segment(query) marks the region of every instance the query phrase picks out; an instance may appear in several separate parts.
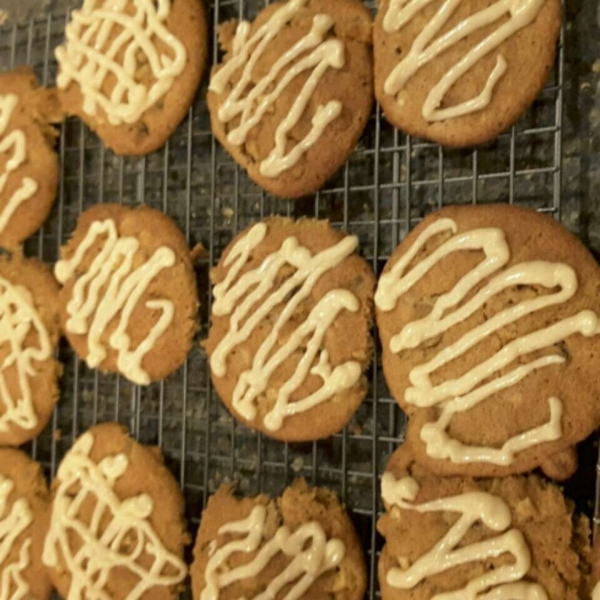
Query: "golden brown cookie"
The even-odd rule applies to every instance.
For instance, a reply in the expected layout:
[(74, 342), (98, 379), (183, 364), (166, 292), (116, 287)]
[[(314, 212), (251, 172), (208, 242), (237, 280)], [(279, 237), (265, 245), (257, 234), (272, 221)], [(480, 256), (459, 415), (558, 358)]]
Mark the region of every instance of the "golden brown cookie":
[(277, 2), (266, 7), (252, 23), (230, 21), (220, 27), (220, 41), (225, 54), (223, 62), (213, 67), (207, 100), (214, 134), (255, 182), (267, 190), (281, 197), (298, 197), (315, 192), (337, 171), (357, 144), (370, 115), (373, 99), (373, 78), (371, 38), (372, 18), (366, 7), (358, 0), (290, 0), (286, 3)]
[(164, 464), (159, 450), (139, 444), (129, 437), (125, 429), (116, 423), (105, 423), (93, 427), (78, 438), (62, 460), (52, 487), (53, 494), (51, 519), (44, 546), (43, 562), (49, 569), (53, 584), (62, 597), (90, 598), (165, 599), (177, 597), (179, 585), (188, 573), (183, 559), (183, 548), (189, 541), (184, 518), (184, 500), (177, 483)]
[(223, 486), (211, 497), (203, 514), (194, 550), (194, 561), (191, 567), (193, 597), (199, 600), (228, 600), (266, 598), (284, 598), (284, 592), (292, 597), (314, 600), (358, 600), (363, 598), (366, 586), (366, 568), (360, 543), (351, 521), (334, 493), (326, 489), (309, 487), (304, 480), (296, 480), (276, 501), (263, 494), (253, 498), (235, 498), (229, 486)]
[(53, 93), (39, 87), (34, 74), (30, 69), (22, 68), (15, 71), (0, 73), (0, 245), (5, 247), (18, 245), (39, 229), (49, 214), (55, 199), (59, 177), (59, 160), (54, 148), (57, 132), (49, 123), (58, 119), (58, 104)]
[(450, 146), (465, 146), (479, 144), (493, 138), (511, 126), (532, 103), (542, 88), (553, 65), (562, 17), (560, 0), (473, 0), (466, 2), (455, 0), (417, 0), (407, 3), (400, 0), (380, 0), (374, 28), (375, 94), (389, 121), (404, 132)]
[(375, 282), (370, 266), (357, 253), (359, 239), (333, 229), (327, 221), (297, 220), (275, 217), (253, 225), (235, 238), (226, 248), (220, 261), (211, 273), (214, 297), (209, 336), (204, 345), (210, 358), (212, 380), (220, 397), (232, 414), (249, 426), (277, 439), (289, 441), (313, 440), (327, 437), (343, 428), (363, 400), (368, 386), (364, 374), (371, 357), (372, 298)]
[(574, 513), (574, 504), (565, 499), (559, 488), (534, 475), (496, 479), (473, 479), (462, 477), (438, 477), (412, 462), (410, 447), (401, 447), (391, 458), (382, 479), (382, 495), (387, 511), (376, 526), (386, 541), (379, 560), (378, 571), (383, 600), (428, 600), (446, 598), (511, 598), (561, 600), (579, 600), (590, 597), (590, 524), (587, 518)]
[(85, 0), (81, 8), (72, 12), (70, 21), (66, 28), (66, 43), (55, 50), (59, 68), (57, 82), (64, 111), (82, 118), (116, 154), (139, 155), (147, 154), (161, 147), (186, 115), (201, 80), (207, 53), (207, 30), (206, 17), (201, 0), (161, 0), (157, 2)]
[(415, 444), (416, 459), (441, 475), (500, 476), (527, 471), (539, 466), (554, 478), (567, 478), (577, 466), (572, 446), (590, 434), (600, 423), (600, 372), (596, 365), (600, 350), (600, 269), (587, 249), (559, 222), (533, 211), (506, 205), (493, 205), (482, 207), (448, 207), (425, 218), (392, 254), (379, 281), (376, 296), (377, 318), (383, 350), (383, 371), (393, 395), (410, 416), (407, 435)]
[(56, 264), (55, 275), (63, 287), (60, 293), (61, 319), (66, 336), (77, 353), (92, 368), (97, 367), (104, 371), (119, 372), (132, 381), (143, 385), (165, 378), (183, 363), (190, 349), (195, 331), (198, 302), (195, 276), (188, 246), (184, 236), (173, 221), (161, 212), (146, 207), (128, 208), (114, 204), (100, 204), (84, 212), (71, 239), (61, 250), (61, 260)]
[(20, 445), (34, 438), (45, 428), (59, 396), (58, 378), (63, 368), (54, 356), (60, 333), (60, 324), (58, 298), (59, 289), (50, 270), (37, 260), (24, 258), (18, 250), (8, 251), (0, 249), (0, 445)]
[(47, 522), (50, 499), (47, 485), (40, 465), (30, 459), (23, 453), (14, 449), (0, 448), (0, 598), (8, 600), (44, 600), (51, 597), (51, 583), (42, 563), (42, 552)]

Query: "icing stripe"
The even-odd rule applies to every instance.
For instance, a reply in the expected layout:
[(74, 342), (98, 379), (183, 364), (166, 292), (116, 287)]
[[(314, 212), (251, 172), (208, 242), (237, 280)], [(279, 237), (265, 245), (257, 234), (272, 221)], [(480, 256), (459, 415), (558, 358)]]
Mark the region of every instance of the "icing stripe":
[[(25, 133), (20, 129), (13, 129), (10, 133), (6, 133), (11, 117), (18, 103), (18, 97), (13, 94), (0, 95), (0, 154), (12, 154), (4, 166), (4, 172), (0, 174), (0, 198), (1, 198), (11, 173), (23, 165), (27, 158), (27, 143)], [(19, 188), (15, 190), (4, 206), (0, 211), (0, 235), (5, 231), (17, 209), (34, 195), (38, 188), (38, 183), (32, 178), (24, 177)]]
[[(0, 432), (6, 433), (14, 426), (28, 430), (35, 429), (39, 421), (33, 402), (30, 379), (37, 375), (35, 363), (45, 361), (51, 358), (53, 349), (48, 332), (32, 302), (29, 292), (24, 288), (14, 285), (0, 276), (0, 347), (5, 347), (9, 352), (0, 365), (0, 403), (3, 409), (0, 415)], [(12, 387), (8, 381), (8, 372), (13, 374), (15, 383)], [(18, 388), (18, 397), (14, 398), (14, 387)], [(29, 339), (31, 335), (35, 335), (35, 340)]]
[(131, 340), (127, 330), (131, 317), (154, 278), (163, 270), (175, 264), (175, 252), (166, 246), (159, 247), (150, 258), (137, 267), (135, 259), (141, 243), (134, 237), (119, 237), (115, 222), (111, 219), (93, 222), (71, 259), (59, 261), (55, 267), (55, 276), (63, 285), (74, 275), (89, 251), (101, 237), (105, 237), (100, 250), (85, 273), (78, 277), (74, 285), (71, 298), (67, 306), (68, 318), (66, 328), (69, 333), (88, 336), (88, 355), (86, 361), (91, 368), (99, 367), (108, 355), (101, 339), (106, 329), (112, 321), (118, 318), (118, 325), (109, 338), (109, 346), (118, 352), (117, 369), (133, 382), (144, 385), (150, 383), (150, 377), (142, 367), (143, 360), (170, 325), (174, 316), (174, 304), (167, 300), (148, 300), (144, 306), (150, 310), (160, 311), (160, 316), (146, 337), (135, 350), (131, 350)]
[[(268, 510), (262, 505), (256, 505), (246, 519), (225, 524), (219, 530), (219, 535), (233, 534), (237, 537), (220, 548), (214, 546), (204, 573), (205, 586), (200, 595), (200, 600), (218, 600), (222, 590), (235, 582), (258, 576), (279, 553), (283, 553), (290, 561), (283, 571), (274, 578), (263, 592), (246, 600), (271, 600), (277, 597), (283, 589), (288, 587), (284, 600), (297, 600), (306, 596), (314, 582), (323, 574), (336, 568), (345, 557), (345, 545), (340, 539), (334, 538), (328, 540), (322, 526), (316, 520), (305, 524), (292, 533), (287, 526), (281, 526), (269, 541), (265, 539), (265, 524)], [(230, 557), (240, 553), (249, 554), (258, 551), (256, 556), (250, 561), (231, 569), (227, 569), (227, 562)]]
[[(550, 416), (546, 423), (507, 440), (501, 448), (469, 446), (449, 437), (447, 430), (454, 415), (466, 411), (502, 390), (513, 386), (538, 369), (564, 363), (563, 356), (551, 354), (514, 367), (508, 373), (498, 376), (498, 372), (533, 352), (547, 349), (577, 333), (589, 337), (600, 333), (597, 314), (590, 310), (585, 310), (507, 343), (492, 356), (484, 360), (459, 377), (432, 384), (431, 375), (508, 325), (547, 307), (567, 303), (577, 291), (576, 273), (568, 264), (540, 261), (520, 263), (502, 270), (510, 259), (510, 250), (501, 229), (487, 228), (458, 233), (456, 223), (449, 219), (438, 219), (424, 230), (408, 250), (380, 280), (375, 298), (377, 307), (383, 311), (392, 311), (401, 296), (407, 292), (441, 260), (453, 253), (478, 250), (483, 252), (484, 259), (456, 283), (452, 290), (437, 297), (429, 315), (407, 324), (390, 340), (389, 349), (395, 353), (418, 347), (473, 315), (495, 296), (515, 286), (540, 286), (552, 291), (508, 307), (476, 326), (453, 343), (437, 352), (430, 360), (413, 368), (409, 374), (410, 385), (405, 393), (404, 400), (417, 407), (439, 406), (441, 411), (438, 421), (422, 426), (421, 435), (429, 456), (458, 463), (485, 462), (501, 465), (511, 465), (516, 453), (541, 443), (558, 439), (561, 435), (562, 403), (553, 396), (548, 402)], [(454, 234), (408, 271), (408, 267), (429, 241), (442, 233)]]
[[(514, 561), (492, 569), (486, 568), (484, 574), (474, 578), (462, 589), (434, 594), (430, 600), (526, 600), (549, 600), (546, 592), (540, 584), (522, 581), (531, 567), (531, 554), (523, 534), (515, 528), (510, 529), (512, 519), (510, 509), (501, 498), (485, 492), (469, 492), (455, 496), (437, 499), (420, 504), (414, 502), (419, 491), (419, 484), (409, 476), (397, 480), (388, 471), (382, 477), (382, 496), (385, 502), (405, 510), (422, 513), (443, 512), (460, 513), (459, 518), (433, 548), (421, 556), (407, 568), (392, 567), (386, 575), (386, 581), (392, 587), (409, 590), (428, 578), (458, 566), (478, 561), (487, 561), (510, 553)], [(463, 544), (464, 537), (479, 523), (499, 534), (485, 540), (469, 544)]]
[[(167, 550), (152, 526), (150, 519), (154, 509), (152, 498), (144, 493), (121, 500), (113, 489), (130, 465), (125, 454), (108, 455), (97, 464), (89, 457), (95, 441), (93, 434), (87, 432), (78, 439), (61, 463), (57, 475), (59, 482), (53, 501), (50, 525), (45, 541), (42, 560), (46, 566), (56, 567), (64, 564), (70, 576), (70, 586), (66, 600), (83, 600), (89, 598), (100, 600), (112, 600), (112, 595), (105, 587), (114, 570), (126, 570), (136, 578), (137, 584), (122, 598), (126, 600), (138, 600), (154, 586), (173, 586), (184, 580), (188, 569), (180, 558)], [(76, 552), (73, 548), (74, 539), (78, 542)]]
[(218, 111), (218, 117), (221, 122), (228, 123), (239, 116), (239, 123), (228, 132), (227, 138), (230, 143), (237, 146), (244, 144), (249, 133), (271, 109), (285, 89), (301, 74), (307, 71), (311, 72), (286, 116), (276, 128), (273, 146), (269, 156), (260, 163), (260, 173), (267, 177), (275, 177), (294, 166), (308, 149), (316, 143), (328, 125), (340, 115), (343, 105), (336, 99), (318, 107), (312, 119), (312, 128), (304, 138), (288, 151), (289, 134), (298, 123), (320, 81), (329, 68), (341, 69), (345, 64), (344, 45), (339, 39), (325, 39), (334, 26), (334, 19), (323, 13), (314, 17), (310, 32), (297, 42), (275, 62), (267, 74), (255, 83), (252, 79), (254, 69), (261, 59), (269, 44), (306, 4), (309, 0), (290, 0), (272, 15), (270, 19), (249, 38), (250, 24), (245, 21), (239, 24), (233, 43), (232, 56), (211, 79), (209, 89), (219, 95), (224, 93), (236, 72), (242, 70), (240, 80), (235, 83)]
[[(266, 391), (271, 376), (287, 359), (300, 350), (302, 354), (293, 374), (278, 391), (274, 405), (264, 418), (264, 424), (271, 432), (280, 429), (286, 417), (303, 412), (354, 386), (359, 381), (362, 370), (360, 363), (349, 361), (332, 368), (327, 350), (322, 349), (324, 336), (342, 310), (354, 312), (359, 309), (359, 301), (349, 290), (333, 289), (318, 301), (306, 319), (291, 332), (284, 344), (277, 348), (280, 335), (323, 274), (338, 265), (355, 251), (359, 242), (355, 236), (347, 236), (337, 244), (314, 255), (294, 237), (287, 238), (278, 250), (267, 256), (260, 266), (240, 275), (252, 252), (264, 239), (268, 228), (264, 223), (258, 223), (238, 240), (226, 258), (224, 265), (229, 268), (224, 280), (214, 287), (213, 314), (217, 316), (231, 315), (228, 332), (212, 353), (210, 363), (215, 376), (224, 377), (227, 371), (227, 358), (234, 348), (250, 338), (264, 320), (279, 305), (284, 304), (273, 326), (254, 355), (252, 368), (241, 373), (233, 393), (233, 406), (246, 420), (256, 419), (258, 398)], [(305, 398), (291, 400), (291, 396), (302, 384), (310, 374), (320, 377), (323, 383), (319, 389)], [(287, 266), (293, 267), (296, 271), (278, 287), (277, 277), (281, 269)]]
[[(500, 53), (497, 57), (495, 66), (490, 74), (482, 91), (476, 96), (452, 107), (440, 108), (447, 93), (476, 63), (495, 50), (507, 39), (534, 21), (546, 0), (500, 0), (462, 20), (449, 29), (445, 27), (460, 4), (462, 0), (444, 0), (434, 17), (426, 24), (414, 41), (409, 51), (390, 73), (385, 81), (384, 92), (396, 96), (420, 69), (473, 33), (500, 21), (502, 22), (495, 30), (474, 46), (456, 62), (430, 90), (422, 109), (423, 117), (428, 121), (439, 121), (457, 117), (481, 110), (489, 105), (495, 86), (508, 68), (506, 60)], [(390, 0), (383, 22), (384, 32), (391, 33), (399, 31), (434, 0)]]
[[(83, 111), (90, 115), (96, 115), (98, 107), (103, 110), (111, 124), (134, 123), (139, 120), (143, 113), (156, 104), (171, 88), (175, 80), (184, 70), (187, 60), (185, 47), (165, 25), (170, 13), (171, 0), (136, 0), (132, 3), (128, 0), (84, 0), (81, 9), (72, 11), (71, 19), (66, 28), (66, 43), (56, 49), (55, 54), (61, 68), (56, 83), (62, 90), (74, 81), (80, 86), (83, 96)], [(139, 70), (149, 67), (154, 81), (150, 85), (139, 81)], [(106, 81), (114, 78), (116, 82), (109, 95), (106, 91)], [(127, 9), (135, 6), (135, 14), (130, 14)]]

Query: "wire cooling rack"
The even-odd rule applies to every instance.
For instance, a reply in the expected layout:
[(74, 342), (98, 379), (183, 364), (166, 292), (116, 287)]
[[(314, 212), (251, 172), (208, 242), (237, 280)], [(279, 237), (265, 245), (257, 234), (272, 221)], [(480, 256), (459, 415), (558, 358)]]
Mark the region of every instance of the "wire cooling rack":
[[(377, 273), (406, 232), (426, 213), (447, 204), (507, 202), (530, 206), (559, 217), (561, 193), (561, 135), (563, 92), (563, 36), (556, 64), (547, 86), (527, 113), (511, 131), (477, 150), (448, 150), (401, 134), (387, 123), (377, 107), (355, 151), (334, 179), (317, 195), (293, 203), (276, 199), (256, 187), (213, 138), (205, 99), (206, 79), (185, 121), (162, 150), (141, 159), (115, 157), (82, 122), (71, 118), (61, 126), (58, 147), (61, 164), (61, 182), (56, 206), (42, 231), (26, 243), (26, 252), (52, 264), (72, 231), (81, 211), (99, 202), (143, 203), (169, 213), (184, 231), (191, 246), (202, 242), (208, 253), (198, 266), (202, 327), (197, 341), (206, 337), (211, 298), (207, 272), (237, 231), (271, 213), (324, 218), (359, 237), (363, 254)], [(340, 434), (316, 443), (288, 445), (269, 440), (234, 422), (212, 390), (206, 357), (197, 343), (183, 368), (164, 382), (141, 389), (116, 376), (91, 371), (64, 343), (58, 352), (65, 367), (60, 401), (49, 426), (31, 445), (31, 454), (44, 465), (50, 478), (75, 437), (97, 421), (116, 420), (126, 425), (141, 442), (160, 445), (185, 494), (193, 535), (207, 497), (225, 480), (235, 480), (241, 493), (254, 494), (263, 491), (278, 494), (296, 476), (337, 491), (351, 512), (365, 550), (370, 576), (367, 598), (377, 598), (376, 564), (381, 542), (374, 526), (381, 509), (378, 481), (389, 455), (403, 438), (405, 419), (387, 389), (380, 367), (380, 353), (377, 347), (369, 374), (370, 393), (349, 426)], [(53, 50), (62, 41), (69, 11), (60, 0), (50, 13), (23, 24), (0, 26), (0, 69), (31, 64), (43, 85), (54, 85), (56, 72)], [(253, 18), (262, 7), (262, 2), (221, 0), (210, 6), (210, 59), (214, 62), (218, 55), (215, 25), (230, 18)]]

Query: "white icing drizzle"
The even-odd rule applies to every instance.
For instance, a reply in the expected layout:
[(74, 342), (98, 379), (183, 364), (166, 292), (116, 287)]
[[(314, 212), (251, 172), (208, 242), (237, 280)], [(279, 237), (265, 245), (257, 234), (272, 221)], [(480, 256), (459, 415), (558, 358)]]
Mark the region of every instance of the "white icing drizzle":
[[(485, 492), (468, 492), (455, 496), (437, 499), (420, 504), (414, 502), (419, 491), (419, 485), (414, 479), (408, 476), (398, 480), (388, 471), (382, 477), (382, 496), (387, 505), (394, 505), (402, 509), (421, 513), (440, 512), (453, 512), (461, 515), (441, 540), (430, 550), (421, 556), (407, 568), (393, 567), (387, 572), (386, 579), (390, 586), (401, 589), (412, 589), (427, 578), (464, 564), (496, 558), (508, 553), (513, 556), (514, 562), (488, 570), (484, 574), (474, 578), (462, 589), (435, 594), (430, 600), (549, 600), (543, 587), (536, 583), (522, 581), (531, 566), (531, 554), (526, 541), (521, 532), (515, 528), (510, 529), (512, 519), (510, 509), (501, 498)], [(474, 525), (479, 522), (500, 535), (467, 545), (460, 544)]]
[(17, 498), (8, 511), (8, 499), (14, 488), (14, 481), (0, 474), (0, 600), (20, 600), (26, 598), (29, 592), (29, 584), (23, 577), (23, 572), (30, 564), (29, 552), (31, 543), (30, 537), (23, 541), (19, 550), (19, 559), (11, 563), (7, 562), (17, 539), (31, 524), (33, 517), (29, 504), (25, 498)]
[[(327, 126), (341, 114), (342, 104), (336, 99), (318, 107), (312, 119), (312, 128), (305, 138), (288, 151), (289, 134), (298, 123), (322, 77), (329, 68), (340, 69), (345, 65), (344, 44), (338, 39), (325, 39), (334, 24), (333, 17), (321, 13), (314, 17), (311, 30), (276, 61), (268, 72), (255, 84), (252, 80), (253, 69), (260, 61), (269, 44), (309, 0), (290, 0), (280, 8), (249, 39), (250, 23), (243, 21), (239, 25), (234, 39), (231, 58), (211, 79), (209, 89), (218, 94), (223, 94), (236, 71), (243, 69), (240, 80), (234, 85), (219, 109), (218, 117), (221, 122), (228, 123), (239, 116), (239, 123), (228, 132), (227, 140), (237, 146), (244, 144), (249, 133), (276, 102), (280, 95), (297, 76), (306, 71), (312, 71), (295, 100), (287, 115), (278, 126), (275, 132), (274, 146), (268, 157), (261, 162), (260, 171), (263, 176), (274, 177), (294, 166), (306, 151), (318, 141)], [(280, 80), (276, 84), (276, 79), (281, 74)]]
[[(103, 110), (111, 124), (134, 123), (139, 120), (143, 113), (156, 104), (171, 88), (175, 79), (183, 72), (187, 61), (186, 48), (165, 25), (171, 9), (171, 0), (84, 0), (81, 9), (72, 11), (71, 19), (66, 28), (66, 43), (56, 49), (55, 54), (61, 68), (56, 82), (58, 87), (64, 89), (74, 80), (80, 87), (83, 97), (83, 109), (87, 114), (96, 115), (99, 107)], [(150, 69), (153, 81), (149, 85), (138, 80), (140, 69)], [(102, 89), (107, 79), (114, 79), (116, 83), (109, 95)], [(128, 11), (132, 7), (136, 10), (133, 14)]]
[(130, 318), (150, 284), (159, 272), (176, 264), (174, 250), (165, 246), (158, 248), (150, 258), (136, 268), (134, 260), (140, 246), (139, 240), (135, 237), (119, 236), (115, 222), (111, 219), (93, 222), (71, 259), (59, 261), (55, 267), (55, 276), (63, 285), (74, 275), (89, 250), (102, 235), (106, 238), (101, 249), (86, 272), (77, 279), (73, 288), (72, 297), (67, 306), (68, 319), (66, 327), (69, 334), (88, 334), (88, 355), (86, 362), (92, 368), (99, 366), (107, 356), (107, 349), (102, 345), (101, 337), (110, 323), (120, 315), (117, 326), (109, 340), (110, 347), (118, 352), (118, 370), (133, 382), (144, 385), (150, 383), (150, 377), (142, 367), (143, 359), (170, 325), (174, 315), (174, 304), (167, 300), (148, 300), (145, 304), (146, 308), (160, 311), (160, 317), (146, 337), (135, 350), (131, 350), (131, 340), (127, 330)]
[[(441, 260), (455, 252), (468, 251), (482, 251), (485, 257), (477, 266), (461, 278), (452, 290), (437, 297), (430, 313), (425, 317), (407, 324), (390, 341), (390, 350), (396, 353), (409, 348), (415, 348), (471, 316), (487, 302), (502, 291), (518, 285), (543, 287), (555, 291), (523, 301), (503, 310), (472, 329), (455, 342), (440, 351), (430, 360), (413, 368), (409, 375), (411, 386), (405, 391), (405, 401), (418, 407), (439, 406), (442, 411), (437, 421), (423, 426), (421, 434), (429, 456), (458, 463), (487, 462), (502, 465), (510, 465), (516, 453), (541, 443), (558, 439), (561, 435), (562, 403), (554, 396), (548, 400), (550, 417), (546, 423), (507, 440), (501, 448), (467, 446), (450, 437), (447, 430), (454, 415), (468, 410), (502, 390), (515, 385), (537, 369), (564, 363), (564, 358), (556, 354), (547, 355), (517, 366), (505, 374), (482, 384), (485, 380), (530, 353), (548, 348), (576, 333), (589, 337), (600, 333), (597, 314), (590, 310), (585, 310), (509, 342), (493, 355), (459, 377), (433, 385), (431, 375), (507, 325), (544, 308), (568, 302), (577, 291), (576, 272), (567, 264), (538, 261), (521, 263), (502, 270), (510, 258), (510, 250), (502, 230), (494, 228), (483, 228), (456, 234), (457, 224), (450, 219), (438, 219), (425, 229), (392, 269), (380, 278), (375, 298), (376, 306), (383, 311), (392, 310), (401, 296), (408, 291)], [(445, 231), (455, 234), (406, 272), (407, 268), (428, 241)]]
[[(446, 24), (461, 3), (461, 0), (444, 0), (437, 12), (415, 39), (409, 51), (390, 73), (385, 81), (384, 90), (386, 94), (397, 95), (418, 70), (474, 32), (502, 20), (501, 24), (480, 42), (474, 46), (451, 67), (430, 91), (423, 106), (422, 113), (427, 121), (438, 121), (457, 117), (481, 110), (489, 105), (495, 86), (508, 68), (506, 60), (500, 53), (497, 57), (496, 64), (489, 76), (483, 90), (476, 96), (452, 107), (440, 108), (446, 94), (476, 63), (493, 51), (514, 34), (533, 22), (546, 0), (499, 0), (464, 19), (442, 34)], [(397, 32), (434, 0), (391, 0), (383, 22), (383, 30), (388, 33)]]
[[(52, 356), (52, 346), (48, 332), (32, 302), (29, 292), (24, 288), (14, 285), (0, 276), (0, 348), (7, 346), (9, 351), (0, 366), (0, 404), (3, 410), (0, 415), (0, 432), (7, 433), (13, 425), (22, 429), (30, 430), (35, 428), (39, 421), (34, 406), (29, 379), (36, 376), (35, 363), (47, 360)], [(5, 378), (8, 371), (15, 373), (18, 385), (19, 395), (16, 399)], [(26, 340), (34, 333), (35, 339)]]
[[(252, 368), (241, 373), (233, 393), (233, 407), (245, 418), (252, 421), (257, 415), (257, 398), (266, 391), (270, 376), (293, 354), (304, 347), (302, 356), (292, 376), (278, 391), (275, 404), (264, 418), (264, 425), (271, 431), (279, 429), (286, 417), (306, 411), (356, 384), (360, 378), (362, 370), (359, 362), (349, 361), (332, 368), (327, 350), (321, 349), (326, 332), (342, 310), (357, 311), (359, 307), (358, 299), (348, 290), (340, 289), (331, 290), (317, 303), (308, 316), (289, 336), (284, 344), (275, 350), (280, 334), (323, 274), (338, 265), (355, 251), (359, 242), (355, 236), (347, 236), (335, 245), (313, 255), (293, 237), (288, 237), (278, 250), (267, 256), (259, 267), (246, 272), (238, 278), (251, 253), (266, 236), (267, 224), (258, 223), (236, 242), (223, 264), (229, 268), (225, 279), (214, 287), (213, 315), (220, 316), (231, 314), (229, 330), (212, 353), (210, 365), (214, 373), (221, 378), (227, 373), (227, 356), (235, 347), (249, 338), (265, 318), (281, 303), (286, 304), (254, 356)], [(320, 388), (305, 398), (290, 401), (291, 396), (310, 374), (317, 375), (324, 381)], [(286, 266), (293, 267), (296, 271), (277, 288), (276, 278), (280, 270)]]
[(157, 586), (172, 586), (182, 582), (188, 570), (182, 560), (167, 549), (153, 528), (150, 519), (154, 509), (153, 498), (144, 493), (124, 499), (119, 498), (114, 489), (118, 480), (126, 472), (129, 462), (125, 454), (108, 455), (97, 464), (89, 457), (95, 441), (93, 434), (87, 432), (78, 439), (61, 463), (57, 476), (59, 483), (54, 496), (50, 525), (45, 541), (42, 559), (46, 566), (53, 567), (64, 564), (70, 576), (70, 586), (66, 600), (83, 600), (89, 598), (100, 600), (111, 600), (112, 596), (105, 588), (114, 570), (126, 569), (137, 578), (137, 583), (122, 600), (139, 600), (149, 590)]
[[(290, 561), (283, 571), (272, 580), (265, 591), (246, 600), (274, 600), (286, 586), (290, 586), (283, 600), (297, 600), (303, 597), (318, 578), (323, 574), (339, 566), (345, 555), (345, 546), (342, 540), (334, 538), (328, 540), (322, 526), (316, 521), (305, 523), (292, 533), (287, 526), (281, 526), (269, 541), (265, 541), (265, 524), (268, 510), (262, 505), (256, 505), (246, 519), (225, 524), (219, 530), (219, 535), (234, 534), (235, 538), (214, 551), (210, 557), (205, 570), (205, 586), (200, 595), (200, 600), (218, 600), (223, 589), (237, 581), (258, 576), (276, 555), (282, 552)], [(227, 566), (228, 558), (237, 553), (249, 554), (258, 551), (251, 561), (230, 570)]]
[[(6, 133), (12, 115), (19, 101), (17, 96), (13, 94), (0, 94), (0, 154), (12, 154), (4, 166), (4, 172), (0, 174), (0, 199), (8, 182), (10, 174), (20, 167), (27, 158), (27, 146), (25, 132), (20, 129), (14, 129), (7, 134)], [(5, 231), (11, 219), (19, 207), (31, 198), (38, 189), (38, 183), (30, 177), (24, 177), (19, 188), (14, 191), (0, 212), (0, 234)]]

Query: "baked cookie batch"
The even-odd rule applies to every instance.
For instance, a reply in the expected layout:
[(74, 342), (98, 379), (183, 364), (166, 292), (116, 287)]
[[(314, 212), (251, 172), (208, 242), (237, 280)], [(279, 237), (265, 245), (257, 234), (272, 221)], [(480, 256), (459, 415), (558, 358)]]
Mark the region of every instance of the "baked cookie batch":
[[(566, 480), (577, 468), (576, 445), (600, 426), (600, 268), (585, 247), (556, 221), (532, 211), (503, 204), (480, 207), (449, 207), (425, 217), (392, 254), (378, 279), (360, 253), (358, 237), (337, 231), (326, 221), (272, 217), (253, 224), (233, 239), (210, 274), (213, 294), (209, 335), (203, 342), (215, 390), (237, 420), (277, 440), (293, 442), (323, 439), (343, 430), (367, 394), (376, 323), (387, 387), (408, 417), (406, 440), (391, 457), (380, 482), (384, 510), (377, 527), (385, 543), (377, 562), (383, 600), (598, 600), (600, 561), (590, 546), (590, 523), (550, 480)], [(196, 600), (361, 600), (368, 584), (364, 554), (351, 520), (334, 493), (296, 480), (279, 498), (238, 496), (224, 485), (210, 499), (202, 517), (189, 570), (183, 550), (191, 543), (184, 516), (184, 499), (159, 450), (136, 443), (120, 425), (106, 422), (85, 431), (65, 454), (49, 491), (40, 467), (16, 448), (43, 431), (59, 398), (60, 365), (55, 352), (62, 335), (89, 368), (118, 373), (140, 386), (166, 378), (185, 362), (198, 328), (198, 294), (192, 254), (176, 223), (157, 210), (100, 203), (82, 214), (53, 271), (23, 254), (20, 244), (43, 224), (55, 199), (59, 171), (54, 124), (71, 114), (82, 118), (116, 154), (147, 154), (163, 145), (189, 110), (201, 79), (207, 52), (207, 19), (198, 0), (85, 0), (67, 25), (64, 44), (57, 49), (57, 90), (40, 88), (29, 70), (0, 75), (0, 600), (47, 599), (54, 588), (68, 600), (176, 598), (189, 572)], [(207, 98), (214, 134), (257, 184), (281, 197), (297, 197), (317, 191), (347, 159), (368, 121), (375, 95), (389, 121), (405, 132), (455, 147), (488, 141), (513, 124), (541, 90), (553, 61), (561, 20), (560, 0), (382, 0), (375, 20), (359, 0), (290, 0), (268, 6), (251, 22), (227, 22), (218, 27), (223, 59), (212, 68)]]

